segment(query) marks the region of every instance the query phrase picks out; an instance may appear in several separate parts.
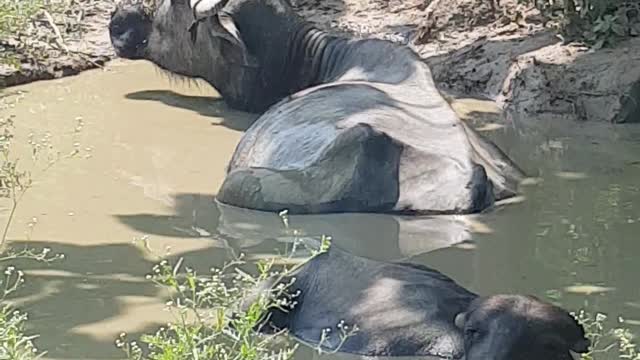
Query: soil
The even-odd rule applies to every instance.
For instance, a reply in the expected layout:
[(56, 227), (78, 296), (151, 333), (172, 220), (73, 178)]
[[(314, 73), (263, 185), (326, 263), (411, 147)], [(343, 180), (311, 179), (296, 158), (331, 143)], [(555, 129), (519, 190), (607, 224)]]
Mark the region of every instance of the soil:
[(38, 80), (46, 80), (76, 74), (84, 70), (99, 67), (115, 56), (109, 40), (107, 26), (113, 6), (113, 0), (75, 0), (66, 8), (48, 12), (48, 17), (43, 11), (37, 15), (26, 29), (5, 37), (0, 36), (0, 88), (22, 84)]
[[(545, 27), (544, 20), (537, 10), (528, 8), (514, 0), (291, 0), (302, 16), (316, 23), (321, 27), (365, 37), (379, 37), (410, 46), (430, 65), (436, 82), (443, 92), (451, 96), (462, 95), (494, 100), (509, 114), (530, 117), (549, 117), (619, 123), (640, 121), (640, 38), (632, 38), (612, 48), (593, 51), (579, 44), (568, 44), (552, 30)], [(23, 56), (19, 70), (0, 66), (0, 87), (74, 74), (82, 70), (98, 66), (114, 56), (108, 38), (106, 26), (112, 4), (111, 0), (81, 0), (90, 3), (92, 10), (85, 12), (81, 27), (83, 36), (72, 38), (66, 45), (70, 51), (64, 52), (57, 50), (51, 56), (35, 59)], [(6, 46), (12, 42), (2, 41), (0, 45)], [(13, 39), (14, 44), (21, 39)]]
[(444, 93), (476, 97), (494, 100), (511, 116), (530, 118), (540, 117), (620, 123), (640, 122), (640, 38), (631, 38), (611, 48), (594, 51), (577, 43), (567, 43), (544, 23), (544, 19), (538, 11), (527, 7), (514, 0), (396, 0), (331, 0), (299, 0), (298, 6), (303, 15), (320, 25), (391, 40), (411, 46), (421, 55), (430, 66), (437, 84)]

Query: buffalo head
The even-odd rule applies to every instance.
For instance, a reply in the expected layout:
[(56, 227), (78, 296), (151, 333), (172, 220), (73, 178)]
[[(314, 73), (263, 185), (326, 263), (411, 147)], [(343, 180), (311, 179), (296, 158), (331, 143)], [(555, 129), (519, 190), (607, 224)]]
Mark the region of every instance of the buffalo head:
[(478, 298), (470, 305), (468, 310), (456, 316), (455, 323), (464, 333), (465, 360), (573, 360), (571, 353), (587, 353), (590, 342), (586, 339), (583, 327), (568, 313), (563, 309), (530, 296), (512, 295), (497, 295), (484, 298)]
[(260, 72), (260, 66), (255, 58), (247, 50), (236, 26), (236, 22), (224, 7), (230, 4), (225, 0), (121, 0), (113, 11), (109, 25), (110, 39), (115, 50), (119, 57), (136, 60), (147, 60), (171, 73), (191, 78), (201, 78), (214, 86), (231, 106), (240, 110), (257, 111), (265, 107), (258, 98), (262, 89), (258, 89)]

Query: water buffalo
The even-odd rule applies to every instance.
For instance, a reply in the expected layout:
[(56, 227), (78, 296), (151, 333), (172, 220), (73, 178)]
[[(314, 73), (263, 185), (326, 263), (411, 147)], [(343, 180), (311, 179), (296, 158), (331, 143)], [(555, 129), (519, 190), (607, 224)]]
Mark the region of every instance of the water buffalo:
[(288, 209), (290, 213), (379, 212), (414, 214), (452, 214), (480, 212), (498, 200), (512, 196), (523, 173), (500, 150), (460, 120), (436, 88), (428, 66), (408, 47), (377, 39), (359, 39), (333, 35), (318, 29), (298, 16), (285, 0), (122, 0), (113, 14), (110, 24), (111, 41), (120, 57), (132, 59), (146, 59), (174, 74), (204, 79), (217, 89), (230, 107), (253, 112), (264, 112), (244, 134), (228, 166), (226, 178), (217, 195), (219, 202), (245, 208), (268, 211)]
[[(467, 290), (442, 273), (424, 266), (408, 263), (381, 262), (352, 255), (332, 245), (328, 251), (313, 258), (293, 275), (293, 284), (289, 288), (286, 296), (294, 296), (289, 307), (271, 312), (260, 327), (264, 331), (288, 329), (293, 336), (307, 343), (327, 349), (369, 356), (435, 356), (440, 358), (474, 360), (573, 360), (571, 352), (586, 353), (590, 344), (581, 325), (565, 310), (531, 296), (515, 295), (497, 295), (481, 297)], [(339, 325), (358, 326), (358, 330), (342, 343)], [(275, 285), (276, 281), (272, 280), (262, 284), (247, 304), (259, 294)], [(292, 279), (286, 278), (282, 282), (289, 283)]]

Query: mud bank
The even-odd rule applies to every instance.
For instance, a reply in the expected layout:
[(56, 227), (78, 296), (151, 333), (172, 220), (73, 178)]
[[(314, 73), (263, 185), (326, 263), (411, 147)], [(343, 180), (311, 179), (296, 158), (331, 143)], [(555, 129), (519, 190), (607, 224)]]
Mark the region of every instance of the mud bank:
[(0, 34), (0, 89), (39, 80), (53, 79), (76, 74), (82, 71), (102, 66), (115, 56), (110, 43), (107, 28), (109, 17), (114, 2), (110, 0), (78, 0), (57, 8), (39, 11), (30, 19), (25, 20), (28, 24), (17, 31), (4, 35)]
[[(443, 92), (453, 95), (478, 97), (494, 100), (508, 113), (529, 118), (546, 117), (619, 123), (640, 122), (640, 38), (632, 38), (612, 48), (593, 51), (576, 44), (564, 44), (559, 36), (544, 28), (540, 14), (511, 0), (501, 0), (499, 6), (484, 0), (407, 0), (291, 0), (301, 15), (322, 27), (363, 36), (383, 38), (413, 47), (431, 67), (435, 79)], [(77, 15), (79, 22), (77, 36), (71, 36), (55, 48), (48, 47), (40, 58), (18, 52), (19, 67), (0, 64), (0, 88), (38, 80), (62, 77), (101, 65), (115, 57), (108, 38), (107, 25), (113, 2), (108, 0), (82, 0), (85, 10)], [(5, 51), (17, 50), (26, 38), (18, 36), (11, 39), (0, 39), (0, 47)], [(53, 30), (45, 20), (35, 27), (36, 34)]]
[(632, 38), (612, 48), (593, 51), (578, 44), (565, 44), (560, 36), (544, 28), (542, 16), (534, 9), (528, 8), (512, 0), (501, 0), (499, 6), (484, 0), (414, 1), (384, 0), (334, 0), (330, 1), (300, 0), (297, 5), (303, 15), (320, 25), (391, 40), (411, 46), (422, 56), (431, 67), (435, 80), (443, 91), (451, 94), (487, 98), (495, 101), (509, 113), (530, 118), (547, 117), (619, 123), (640, 122), (640, 38)]
[(613, 48), (593, 52), (576, 45), (563, 45), (559, 39), (551, 33), (543, 32), (525, 37), (483, 39), (473, 44), (446, 55), (428, 59), (438, 81), (444, 88), (470, 95), (488, 97), (496, 101), (509, 113), (529, 117), (569, 118), (584, 121), (596, 121), (616, 123), (629, 123), (640, 122), (640, 39), (631, 39)]

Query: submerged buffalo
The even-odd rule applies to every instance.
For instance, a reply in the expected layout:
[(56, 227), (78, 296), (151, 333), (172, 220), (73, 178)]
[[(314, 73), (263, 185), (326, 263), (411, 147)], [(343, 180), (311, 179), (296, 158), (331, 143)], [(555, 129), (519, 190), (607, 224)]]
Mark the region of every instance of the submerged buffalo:
[(220, 202), (244, 208), (269, 211), (288, 209), (291, 213), (365, 212), (387, 212), (415, 214), (474, 213), (490, 207), (497, 200), (514, 195), (522, 173), (500, 150), (462, 122), (437, 90), (428, 67), (411, 49), (382, 40), (339, 37), (321, 31), (299, 17), (285, 0), (122, 0), (113, 15), (110, 24), (111, 40), (118, 54), (124, 58), (149, 60), (169, 72), (189, 77), (204, 79), (217, 89), (231, 107), (252, 112), (264, 112), (244, 134), (229, 164), (227, 176), (217, 196)]
[[(465, 289), (443, 274), (422, 265), (383, 262), (357, 257), (333, 246), (326, 252), (318, 255), (302, 266), (292, 277), (281, 280), (283, 284), (291, 284), (284, 296), (294, 298), (287, 302), (294, 305), (270, 312), (260, 328), (265, 331), (288, 329), (293, 336), (307, 343), (327, 349), (370, 356), (433, 356), (450, 359), (483, 360), (573, 360), (571, 352), (586, 353), (590, 345), (582, 326), (565, 310), (531, 296), (515, 295), (497, 295), (481, 297)], [(245, 304), (250, 304), (257, 296), (275, 285), (276, 279), (264, 283)], [(346, 326), (359, 328), (344, 340), (344, 334), (351, 331), (340, 331)]]

